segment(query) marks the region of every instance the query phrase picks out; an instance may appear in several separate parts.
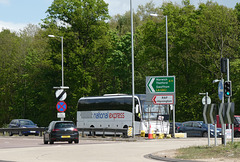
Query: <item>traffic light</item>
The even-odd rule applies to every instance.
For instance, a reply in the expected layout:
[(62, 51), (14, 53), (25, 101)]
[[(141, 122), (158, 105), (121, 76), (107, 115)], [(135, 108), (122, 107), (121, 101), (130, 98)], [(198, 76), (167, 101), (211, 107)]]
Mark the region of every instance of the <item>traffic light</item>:
[(227, 73), (227, 58), (221, 58), (220, 64), (221, 66), (221, 73)]
[(232, 96), (232, 92), (231, 81), (225, 81), (224, 86), (224, 91), (225, 97), (231, 97)]

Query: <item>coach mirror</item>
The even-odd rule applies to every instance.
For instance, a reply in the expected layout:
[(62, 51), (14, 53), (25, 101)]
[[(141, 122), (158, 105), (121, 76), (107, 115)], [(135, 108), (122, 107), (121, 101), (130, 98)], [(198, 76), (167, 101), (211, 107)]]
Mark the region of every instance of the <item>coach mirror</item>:
[(140, 105), (136, 104), (135, 111), (136, 114), (140, 113), (139, 112), (139, 106)]

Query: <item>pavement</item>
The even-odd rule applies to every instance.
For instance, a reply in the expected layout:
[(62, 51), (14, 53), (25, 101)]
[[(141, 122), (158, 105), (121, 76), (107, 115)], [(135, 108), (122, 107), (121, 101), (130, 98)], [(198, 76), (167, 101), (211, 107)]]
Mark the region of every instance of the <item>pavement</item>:
[[(171, 158), (171, 151), (180, 148), (192, 146), (207, 145), (208, 143), (207, 138), (197, 138), (173, 139), (175, 138), (167, 139), (157, 139), (149, 140), (144, 138), (138, 139), (122, 139), (106, 138), (104, 139), (100, 138), (93, 139), (85, 138), (81, 138), (79, 144), (57, 143), (57, 142), (52, 145), (43, 145), (42, 139), (38, 141), (39, 143), (35, 146), (18, 147), (6, 148), (0, 148), (0, 160), (8, 162), (10, 161), (25, 162), (68, 162), (66, 161), (77, 162), (81, 161), (88, 162), (136, 162), (134, 161), (142, 162), (165, 161), (181, 161), (178, 159)], [(214, 145), (214, 139), (211, 139), (211, 145)], [(184, 162), (191, 162), (188, 160), (184, 160)], [(220, 144), (220, 138), (217, 143)]]

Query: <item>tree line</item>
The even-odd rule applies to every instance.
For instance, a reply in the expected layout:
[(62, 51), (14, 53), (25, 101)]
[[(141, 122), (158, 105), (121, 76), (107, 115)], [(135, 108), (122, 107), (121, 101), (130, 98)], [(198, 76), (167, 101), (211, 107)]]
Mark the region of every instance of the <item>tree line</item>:
[[(54, 87), (61, 85), (61, 40), (57, 37), (49, 39), (48, 35), (63, 36), (64, 44), (64, 78), (65, 86), (69, 86), (66, 102), (68, 106), (66, 113), (66, 120), (76, 121), (77, 102), (81, 96), (95, 96), (110, 93), (132, 93), (131, 48), (131, 29), (130, 12), (110, 17), (108, 11), (108, 4), (101, 0), (54, 0), (46, 12), (47, 14), (39, 26), (29, 24), (25, 29), (17, 33), (4, 28), (0, 33), (0, 109), (0, 126), (7, 124), (14, 118), (27, 118), (32, 120), (40, 126), (47, 126), (50, 121), (57, 119), (56, 100)], [(134, 48), (135, 70), (135, 94), (142, 94), (146, 92), (146, 76), (166, 76), (166, 26), (164, 17), (150, 17), (151, 13), (168, 16), (169, 71), (169, 76), (174, 75), (176, 79), (176, 121), (197, 120), (202, 120), (202, 111), (203, 107), (201, 102), (202, 96), (199, 96), (199, 92), (208, 92), (213, 103), (220, 103), (217, 85), (211, 82), (216, 79), (226, 78), (226, 74), (220, 74), (220, 57), (230, 58), (230, 77), (233, 87), (233, 95), (231, 99), (235, 104), (235, 114), (240, 114), (238, 103), (240, 102), (240, 87), (239, 44), (240, 3), (236, 4), (235, 8), (229, 8), (210, 1), (199, 4), (197, 8), (187, 0), (183, 0), (181, 4), (175, 4), (171, 2), (163, 3), (160, 7), (151, 2), (140, 5), (134, 15)]]

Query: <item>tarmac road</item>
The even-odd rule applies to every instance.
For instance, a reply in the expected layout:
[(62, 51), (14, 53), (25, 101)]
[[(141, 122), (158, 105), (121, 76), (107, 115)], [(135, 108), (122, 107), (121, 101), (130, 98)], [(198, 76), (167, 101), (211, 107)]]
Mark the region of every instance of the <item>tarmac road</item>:
[[(65, 161), (74, 162), (76, 161), (87, 162), (150, 162), (156, 161), (157, 160), (149, 159), (144, 157), (145, 155), (163, 151), (175, 149), (195, 145), (207, 145), (207, 138), (197, 138), (175, 139), (160, 139), (148, 140), (144, 139), (133, 141), (134, 140), (124, 141), (123, 140), (117, 141), (113, 141), (93, 139), (80, 139), (80, 144), (57, 143), (57, 142), (52, 145), (43, 145), (42, 138), (38, 137), (28, 138), (30, 137), (0, 137), (0, 161), (7, 161), (30, 162), (67, 162)], [(211, 139), (211, 144), (214, 145), (213, 139)]]

